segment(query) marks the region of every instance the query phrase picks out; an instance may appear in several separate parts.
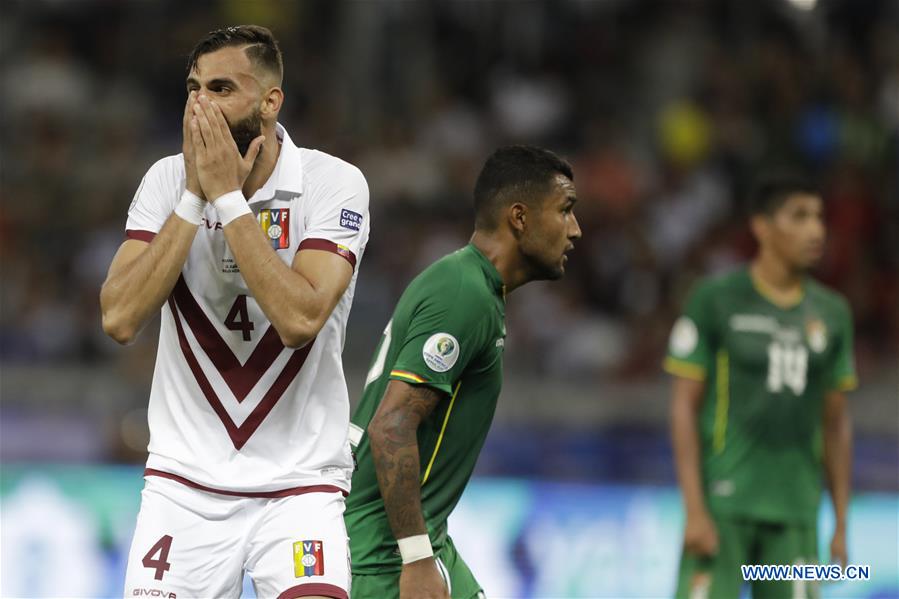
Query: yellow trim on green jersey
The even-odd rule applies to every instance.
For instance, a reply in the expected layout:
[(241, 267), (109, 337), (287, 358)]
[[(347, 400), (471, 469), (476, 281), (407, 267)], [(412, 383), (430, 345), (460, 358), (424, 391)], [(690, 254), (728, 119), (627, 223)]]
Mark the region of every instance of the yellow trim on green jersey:
[(429, 462), (422, 480), (421, 485), (424, 485), (428, 478), (440, 447), (448, 422), (453, 406), (461, 386), (461, 381), (459, 381), (451, 398), (449, 406), (445, 415), (443, 423), (432, 455)]
[(749, 271), (750, 279), (757, 293), (774, 305), (782, 309), (789, 309), (796, 306), (801, 303), (805, 296), (805, 292), (804, 285), (794, 293), (787, 297), (781, 299), (777, 297), (777, 292), (763, 281), (755, 276), (750, 267)]
[(668, 356), (663, 363), (663, 369), (670, 374), (681, 377), (698, 381), (704, 381), (706, 378), (706, 369), (702, 366), (689, 362), (676, 359)]
[(833, 390), (840, 391), (850, 391), (856, 389), (858, 386), (858, 381), (855, 375), (850, 374), (845, 376), (838, 380)]
[(398, 377), (409, 380), (416, 383), (425, 383), (428, 381), (422, 378), (415, 374), (406, 371), (396, 370), (392, 370), (390, 374), (391, 377)]
[(713, 448), (716, 453), (720, 453), (724, 450), (726, 442), (726, 434), (729, 403), (729, 356), (726, 350), (718, 350), (716, 364), (716, 406), (713, 439)]

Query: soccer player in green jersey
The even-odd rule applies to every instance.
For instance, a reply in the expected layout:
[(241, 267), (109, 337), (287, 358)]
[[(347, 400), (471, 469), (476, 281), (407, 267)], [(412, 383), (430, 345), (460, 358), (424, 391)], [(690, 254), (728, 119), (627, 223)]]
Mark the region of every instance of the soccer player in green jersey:
[[(673, 375), (672, 430), (676, 467), (686, 509), (684, 545), (676, 594), (678, 598), (736, 599), (742, 590), (741, 564), (817, 564), (816, 522), (824, 470), (827, 476), (836, 519), (829, 560), (846, 566), (846, 524), (851, 458), (851, 429), (845, 392), (855, 387), (851, 314), (845, 299), (810, 278), (805, 272), (821, 257), (825, 236), (822, 201), (816, 189), (795, 176), (779, 173), (760, 182), (752, 199), (751, 229), (760, 247), (751, 265), (726, 275), (704, 279), (696, 286), (672, 332), (665, 369)], [(755, 599), (815, 597), (818, 589), (808, 581), (753, 581), (751, 594)]]
[(373, 359), (361, 402), (352, 418), (350, 436), (358, 463), (345, 515), (350, 539), (353, 579), (352, 598), (383, 599), (475, 598), (484, 594), (447, 534), (447, 518), (464, 492), (491, 423), (502, 384), (502, 361), (505, 334), (504, 315), (506, 294), (529, 281), (561, 278), (572, 243), (582, 235), (573, 212), (576, 197), (571, 167), (551, 152), (531, 146), (512, 146), (499, 149), (485, 163), (474, 190), (475, 232), (467, 246), (435, 262), (410, 283), (398, 303)]

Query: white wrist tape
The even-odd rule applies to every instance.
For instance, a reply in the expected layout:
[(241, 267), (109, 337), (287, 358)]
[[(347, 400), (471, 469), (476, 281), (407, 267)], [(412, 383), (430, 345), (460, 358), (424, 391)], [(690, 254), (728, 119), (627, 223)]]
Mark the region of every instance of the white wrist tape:
[(218, 212), (219, 217), (223, 227), (228, 225), (232, 221), (237, 218), (246, 214), (253, 214), (241, 190), (238, 189), (218, 197), (213, 203)]
[(419, 535), (398, 539), (399, 550), (402, 557), (402, 563), (406, 564), (433, 556), (433, 551), (428, 534)]
[(188, 222), (195, 225), (201, 224), (206, 203), (202, 198), (185, 189), (181, 196), (180, 202), (176, 206), (174, 211), (179, 217)]

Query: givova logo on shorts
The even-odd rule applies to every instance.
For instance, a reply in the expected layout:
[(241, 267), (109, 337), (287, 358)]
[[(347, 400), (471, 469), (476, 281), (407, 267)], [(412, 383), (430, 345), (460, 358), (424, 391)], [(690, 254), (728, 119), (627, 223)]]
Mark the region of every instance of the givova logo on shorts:
[(296, 542), (293, 544), (293, 550), (295, 573), (295, 577), (318, 576), (324, 575), (323, 543), (318, 540), (305, 540)]

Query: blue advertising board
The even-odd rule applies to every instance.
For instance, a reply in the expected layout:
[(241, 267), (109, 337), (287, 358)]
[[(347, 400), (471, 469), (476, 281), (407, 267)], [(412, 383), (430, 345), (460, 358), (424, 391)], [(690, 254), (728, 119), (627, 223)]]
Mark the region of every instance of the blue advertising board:
[[(529, 479), (474, 479), (450, 520), (450, 531), (462, 555), (490, 597), (526, 598), (533, 597), (668, 597), (673, 592), (683, 520), (678, 492), (671, 487), (587, 485), (534, 481)], [(141, 468), (106, 466), (3, 466), (0, 484), (0, 593), (4, 597), (119, 597), (142, 487)], [(871, 580), (825, 583), (822, 588), (823, 597), (883, 598), (899, 596), (899, 496), (888, 494), (860, 494), (853, 499), (850, 511), (849, 550), (851, 563), (870, 565)], [(819, 521), (821, 555), (826, 555), (833, 524), (832, 512), (825, 503)], [(244, 596), (252, 596), (252, 586), (247, 580)]]

